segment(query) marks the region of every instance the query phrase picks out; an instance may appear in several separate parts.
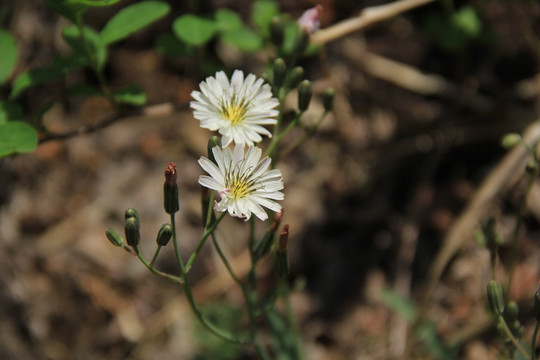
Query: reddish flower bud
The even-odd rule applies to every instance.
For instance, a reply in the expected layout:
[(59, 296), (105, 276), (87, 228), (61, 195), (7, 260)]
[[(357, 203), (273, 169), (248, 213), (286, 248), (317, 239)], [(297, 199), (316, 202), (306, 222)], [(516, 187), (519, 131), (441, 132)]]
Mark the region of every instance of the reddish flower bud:
[(278, 245), (278, 252), (282, 252), (283, 253), (287, 252), (287, 246), (289, 234), (289, 226), (288, 224), (283, 227), (283, 228), (280, 234)]
[(172, 162), (171, 162), (169, 163), (168, 163), (165, 169), (164, 173), (167, 184), (171, 187), (173, 187), (177, 182), (177, 173), (176, 164)]

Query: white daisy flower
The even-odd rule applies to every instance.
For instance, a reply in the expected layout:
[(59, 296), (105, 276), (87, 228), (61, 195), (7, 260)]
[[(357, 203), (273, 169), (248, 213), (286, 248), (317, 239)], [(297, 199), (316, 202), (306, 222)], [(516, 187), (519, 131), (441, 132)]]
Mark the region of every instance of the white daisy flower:
[(271, 137), (271, 133), (262, 125), (273, 125), (278, 122), (275, 118), (279, 111), (275, 109), (279, 103), (277, 99), (272, 96), (270, 85), (264, 84), (263, 80), (250, 73), (245, 79), (242, 71), (235, 70), (230, 81), (223, 71), (218, 72), (215, 77), (209, 77), (204, 81), (200, 83), (200, 91), (193, 91), (190, 95), (196, 100), (189, 103), (194, 112), (194, 117), (200, 121), (200, 126), (213, 131), (218, 130), (222, 137), (222, 141), (224, 148), (232, 142), (252, 146), (262, 140), (261, 134)]
[(244, 146), (236, 144), (234, 152), (229, 148), (221, 149), (218, 145), (212, 149), (216, 164), (204, 156), (199, 159), (199, 164), (209, 175), (201, 175), (198, 181), (201, 185), (218, 192), (221, 198), (220, 202), (215, 205), (216, 210), (223, 212), (228, 211), (231, 216), (249, 219), (253, 212), (260, 220), (265, 220), (269, 217), (262, 206), (279, 213), (283, 207), (273, 200), (284, 200), (284, 194), (280, 191), (283, 187), (282, 174), (278, 169), (267, 170), (271, 162), (270, 158), (266, 157), (260, 161), (262, 150), (257, 147), (249, 147), (246, 154), (244, 154)]

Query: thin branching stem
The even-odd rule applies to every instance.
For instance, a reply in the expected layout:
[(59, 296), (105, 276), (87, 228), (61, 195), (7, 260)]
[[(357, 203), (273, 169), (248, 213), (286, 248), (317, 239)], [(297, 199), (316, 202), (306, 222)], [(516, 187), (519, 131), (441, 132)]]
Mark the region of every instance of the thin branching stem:
[(182, 278), (166, 273), (160, 271), (153, 267), (153, 265), (146, 260), (142, 254), (138, 246), (134, 246), (134, 251), (137, 256), (142, 263), (154, 274), (167, 279), (176, 283), (183, 283), (183, 282)]
[[(209, 331), (216, 336), (226, 341), (233, 343), (245, 345), (254, 345), (252, 340), (243, 338), (236, 337), (222, 329), (219, 328), (211, 322), (205, 317), (195, 301), (187, 275), (186, 269), (182, 260), (178, 244), (175, 220), (174, 214), (170, 214), (171, 222), (173, 229), (173, 240), (175, 251), (183, 282), (184, 293), (189, 304), (193, 312), (201, 324)], [(207, 238), (223, 218), (226, 213), (224, 213), (210, 228), (206, 230), (201, 239), (201, 242)]]
[(502, 315), (498, 315), (498, 321), (501, 325), (503, 329), (503, 330), (507, 336), (514, 345), (519, 352), (523, 355), (525, 359), (529, 359), (529, 355), (525, 349), (523, 348), (519, 342), (512, 333)]

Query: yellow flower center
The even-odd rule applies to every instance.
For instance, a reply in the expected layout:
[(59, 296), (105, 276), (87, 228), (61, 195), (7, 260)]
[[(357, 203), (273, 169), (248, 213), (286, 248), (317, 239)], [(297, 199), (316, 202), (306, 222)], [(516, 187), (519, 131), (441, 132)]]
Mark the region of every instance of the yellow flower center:
[(246, 113), (248, 109), (248, 103), (245, 101), (239, 103), (236, 99), (232, 99), (228, 104), (224, 103), (221, 108), (221, 112), (222, 116), (230, 121), (233, 126), (240, 123), (245, 119)]
[(242, 198), (249, 194), (248, 187), (248, 185), (246, 181), (237, 181), (239, 182), (234, 182), (230, 187), (230, 193), (229, 193), (232, 198)]

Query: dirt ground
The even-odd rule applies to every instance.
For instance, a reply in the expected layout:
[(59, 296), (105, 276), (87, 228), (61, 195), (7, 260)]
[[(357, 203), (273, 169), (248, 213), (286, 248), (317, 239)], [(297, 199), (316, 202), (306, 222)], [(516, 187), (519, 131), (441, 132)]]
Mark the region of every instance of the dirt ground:
[[(481, 360), (498, 358), (503, 346), (486, 309), (485, 284), (493, 277), (488, 251), (474, 242), (473, 235), (489, 215), (495, 216), (505, 241), (500, 250), (500, 263), (507, 263), (515, 213), (526, 183), (523, 152), (510, 154), (500, 146), (500, 137), (509, 132), (537, 133), (540, 50), (540, 6), (536, 1), (472, 1), (482, 21), (483, 35), (452, 50), (444, 49), (428, 21), (443, 12), (443, 1), (418, 8), (329, 42), (318, 54), (300, 60), (314, 88), (313, 116), (321, 109), (320, 95), (329, 85), (337, 90), (334, 113), (328, 116), (314, 136), (278, 164), (285, 180), (284, 223), (290, 224), (291, 283), (297, 288), (291, 299), (302, 337), (306, 359), (401, 359), (407, 337), (412, 338), (408, 359), (448, 358), (431, 354), (418, 334), (380, 299), (382, 290), (391, 289), (419, 306), (431, 294), (424, 308), (440, 339), (457, 348), (452, 358)], [(152, 48), (152, 38), (170, 28), (171, 21), (186, 9), (177, 4), (167, 19), (111, 47), (107, 74), (113, 87), (136, 83), (148, 93), (148, 114), (125, 118), (93, 133), (42, 143), (33, 153), (8, 157), (0, 161), (0, 314), (0, 359), (256, 359), (251, 350), (216, 355), (202, 345), (213, 342), (197, 327), (179, 287), (151, 274), (135, 257), (113, 246), (104, 238), (107, 227), (122, 229), (124, 210), (132, 206), (140, 212), (144, 252), (152, 255), (156, 230), (169, 218), (162, 210), (163, 169), (170, 160), (178, 164), (181, 210), (177, 217), (182, 253), (192, 252), (201, 233), (198, 157), (205, 155), (209, 131), (200, 128), (189, 109), (190, 94), (204, 77), (197, 67), (197, 57), (169, 59)], [(16, 37), (20, 56), (15, 75), (33, 67), (49, 65), (54, 57), (68, 51), (58, 32), (67, 23), (39, 0), (8, 1), (0, 21)], [(51, 131), (62, 133), (107, 119), (112, 110), (105, 99), (67, 96), (65, 86), (92, 77), (86, 73), (74, 73), (63, 82), (31, 90), (23, 98), (26, 111), (33, 113), (52, 98), (60, 99), (45, 116), (44, 123)], [(520, 304), (520, 317), (529, 337), (533, 327), (533, 297), (539, 278), (540, 187), (535, 183), (526, 212), (514, 282), (509, 296)], [(211, 246), (206, 246), (192, 274), (195, 296), (204, 303), (225, 301), (236, 305), (242, 300)], [(327, 28), (382, 1), (323, 0), (322, 28)], [(227, 67), (261, 74), (268, 53), (242, 54), (216, 43), (214, 56)], [(236, 270), (245, 271), (247, 260), (243, 238), (236, 221), (228, 218), (219, 231)], [(228, 6), (247, 17), (250, 1), (203, 1), (205, 11)], [(282, 2), (282, 9), (296, 18), (315, 1)], [(85, 21), (100, 28), (113, 13), (104, 9), (91, 12)], [(161, 269), (175, 271), (173, 249), (166, 247), (157, 262)], [(264, 284), (273, 280), (269, 261), (260, 264)], [(504, 268), (499, 267), (495, 276), (504, 280)], [(461, 216), (466, 210), (469, 223), (464, 225)], [(8, 87), (0, 89), (0, 95), (8, 95)], [(436, 261), (442, 261), (438, 279)], [(455, 9), (467, 4), (457, 0)], [(293, 132), (290, 142), (301, 133)]]

